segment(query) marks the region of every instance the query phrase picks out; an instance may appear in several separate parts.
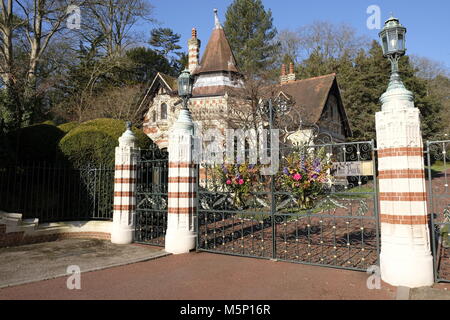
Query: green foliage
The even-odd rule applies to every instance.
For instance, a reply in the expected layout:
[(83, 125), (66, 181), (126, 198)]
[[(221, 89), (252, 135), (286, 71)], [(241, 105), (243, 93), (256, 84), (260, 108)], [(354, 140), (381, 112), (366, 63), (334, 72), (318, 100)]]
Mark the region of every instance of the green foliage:
[(125, 55), (130, 59), (133, 64), (133, 68), (129, 72), (128, 76), (131, 82), (138, 83), (145, 83), (151, 81), (155, 76), (157, 72), (160, 72), (171, 75), (175, 75), (174, 71), (169, 61), (164, 56), (153, 50), (146, 48), (142, 47), (139, 47), (128, 50)]
[(11, 131), (6, 138), (10, 147), (10, 151), (13, 152), (16, 163), (39, 162), (43, 162), (52, 163), (61, 160), (61, 154), (58, 147), (59, 140), (64, 136), (64, 132), (56, 126), (49, 124), (38, 124)]
[(272, 66), (276, 58), (276, 53), (279, 46), (272, 41), (277, 33), (276, 29), (273, 25), (272, 10), (265, 10), (261, 0), (234, 0), (232, 4), (228, 8), (226, 14), (226, 20), (224, 24), (224, 29), (240, 69), (246, 73), (254, 73), (266, 70)]
[(166, 57), (167, 57), (169, 53), (173, 52), (177, 54), (179, 53), (174, 51), (181, 50), (181, 46), (178, 43), (180, 39), (180, 34), (174, 33), (172, 29), (168, 28), (156, 28), (151, 31), (151, 37), (149, 43), (152, 46), (156, 48), (157, 52)]
[[(72, 163), (74, 167), (80, 167), (90, 165), (101, 165), (112, 166), (114, 162), (115, 147), (118, 146), (118, 138), (123, 134), (125, 127), (125, 122), (120, 120), (110, 119), (96, 119), (81, 124), (72, 130), (60, 141), (59, 146), (65, 157)], [(148, 149), (153, 142), (139, 129), (133, 127), (133, 131), (137, 139), (137, 147), (144, 149)]]
[(72, 122), (70, 122), (59, 125), (58, 128), (64, 132), (66, 134), (72, 130), (80, 125), (78, 122), (74, 121)]
[[(332, 57), (326, 58), (318, 51), (313, 52), (301, 65), (298, 69), (301, 78), (313, 77), (336, 72), (344, 104), (353, 133), (352, 140), (358, 141), (375, 139), (375, 113), (381, 109), (380, 97), (387, 89), (391, 67), (388, 59), (383, 57), (382, 49), (377, 41), (373, 41), (371, 47), (368, 52), (361, 50), (354, 59), (347, 55), (336, 58)], [(435, 95), (427, 93), (427, 81), (417, 77), (407, 55), (400, 60), (400, 68), (402, 79), (407, 89), (413, 92), (415, 97), (415, 105), (420, 109), (422, 116), (422, 129), (424, 138), (428, 139), (438, 134), (442, 129), (442, 122), (439, 118), (441, 105)]]

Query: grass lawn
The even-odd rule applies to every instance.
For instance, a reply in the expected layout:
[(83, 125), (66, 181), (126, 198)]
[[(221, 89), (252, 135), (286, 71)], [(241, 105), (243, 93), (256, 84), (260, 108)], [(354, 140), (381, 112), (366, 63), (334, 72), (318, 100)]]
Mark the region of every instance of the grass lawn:
[(444, 162), (442, 161), (436, 161), (431, 167), (432, 171), (441, 172), (445, 171), (449, 169), (450, 169), (450, 163), (448, 162), (444, 164)]

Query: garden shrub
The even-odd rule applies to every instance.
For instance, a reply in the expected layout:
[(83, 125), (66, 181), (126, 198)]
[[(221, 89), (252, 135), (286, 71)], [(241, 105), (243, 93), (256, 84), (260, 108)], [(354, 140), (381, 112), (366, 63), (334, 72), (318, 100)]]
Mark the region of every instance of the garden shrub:
[[(121, 120), (111, 119), (96, 119), (81, 124), (77, 127), (68, 132), (60, 142), (59, 145), (62, 152), (68, 160), (72, 163), (74, 167), (80, 167), (90, 165), (95, 165), (112, 166), (114, 162), (115, 147), (118, 146), (118, 139), (123, 133), (125, 129), (125, 122)], [(137, 148), (147, 149), (151, 146), (152, 142), (141, 130), (134, 127), (132, 130), (136, 136), (137, 140)]]
[(80, 123), (73, 121), (74, 122), (70, 122), (59, 125), (58, 128), (61, 130), (66, 134), (80, 125)]
[(60, 140), (64, 135), (64, 132), (54, 125), (48, 124), (36, 124), (16, 130), (7, 134), (6, 140), (7, 139), (14, 156), (17, 163), (45, 162), (50, 163), (60, 160), (61, 155), (59, 149), (58, 144)]
[(56, 126), (56, 123), (55, 122), (51, 120), (46, 120), (48, 121), (45, 121), (39, 124), (46, 125)]

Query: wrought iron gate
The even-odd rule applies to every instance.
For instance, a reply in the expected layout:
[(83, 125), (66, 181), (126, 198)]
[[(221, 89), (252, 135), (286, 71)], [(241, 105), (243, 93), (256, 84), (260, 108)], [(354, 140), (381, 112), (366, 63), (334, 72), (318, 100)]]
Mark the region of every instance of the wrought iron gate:
[(134, 240), (135, 242), (160, 246), (164, 246), (165, 242), (165, 235), (167, 226), (168, 176), (168, 152), (155, 148), (148, 150), (141, 150), (141, 154), (137, 167), (136, 205), (136, 222)]
[(252, 166), (247, 164), (235, 165), (200, 165), (199, 200), (196, 226), (197, 230), (197, 249), (203, 251), (259, 258), (273, 259), (300, 263), (366, 271), (369, 266), (378, 264), (379, 250), (379, 230), (377, 188), (374, 141), (352, 143), (309, 145), (301, 147), (288, 147), (280, 150), (280, 164), (278, 172), (272, 176), (260, 174), (260, 166)]
[(450, 139), (443, 141), (427, 141), (427, 168), (429, 211), (431, 215), (432, 246), (434, 259), (435, 282), (450, 282), (450, 193), (449, 189), (450, 177)]

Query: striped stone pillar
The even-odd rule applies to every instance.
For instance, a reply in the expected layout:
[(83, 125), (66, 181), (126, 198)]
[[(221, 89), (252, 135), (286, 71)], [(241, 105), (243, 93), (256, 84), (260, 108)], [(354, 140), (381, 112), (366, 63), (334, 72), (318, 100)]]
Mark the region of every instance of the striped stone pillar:
[(177, 254), (186, 253), (195, 248), (195, 242), (196, 238), (194, 224), (194, 219), (197, 203), (197, 166), (194, 162), (193, 153), (194, 138), (193, 133), (194, 124), (193, 124), (189, 110), (180, 110), (179, 119), (174, 125), (169, 135), (169, 163), (168, 208), (168, 221), (165, 242), (165, 250), (170, 253)]
[(119, 145), (115, 151), (115, 169), (114, 200), (113, 223), (111, 238), (111, 242), (117, 244), (127, 244), (132, 243), (135, 225), (135, 219), (136, 199), (135, 195), (136, 185), (136, 176), (137, 162), (139, 154), (139, 149), (135, 147), (136, 138), (131, 130), (131, 124), (127, 124), (127, 129), (119, 139)]
[(382, 111), (376, 114), (376, 121), (380, 200), (381, 238), (381, 250), (380, 263), (382, 280), (394, 286), (416, 287), (429, 286), (433, 284), (433, 261), (430, 248), (430, 236), (428, 222), (426, 187), (424, 172), (423, 144), (420, 126), (420, 112), (414, 105), (413, 94), (405, 88), (397, 75), (393, 76), (387, 92), (381, 97)]

